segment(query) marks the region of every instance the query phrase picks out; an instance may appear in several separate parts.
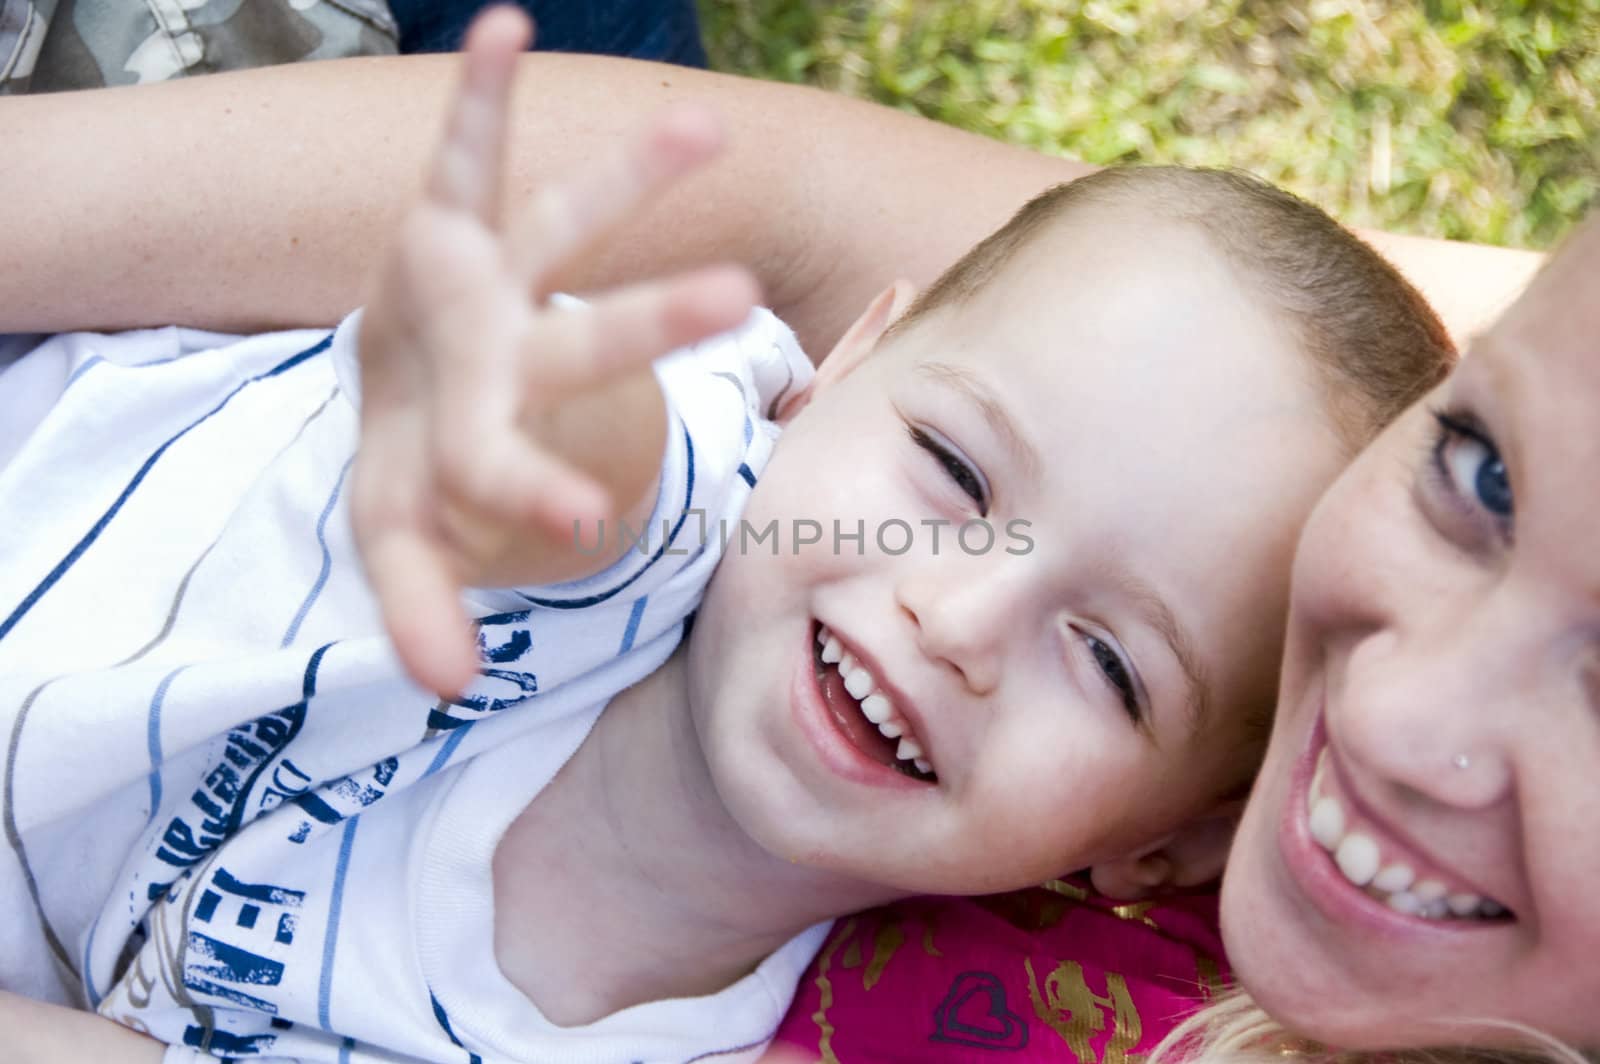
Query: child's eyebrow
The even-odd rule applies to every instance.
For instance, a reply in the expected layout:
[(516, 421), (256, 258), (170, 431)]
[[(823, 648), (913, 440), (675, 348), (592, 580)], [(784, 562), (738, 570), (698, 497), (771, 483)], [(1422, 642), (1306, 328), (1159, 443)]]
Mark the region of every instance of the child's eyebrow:
[(1207, 674), (1194, 649), (1194, 643), (1167, 604), (1153, 587), (1123, 566), (1118, 565), (1114, 575), (1121, 589), (1134, 604), (1141, 620), (1160, 634), (1177, 660), (1185, 676), (1187, 691), (1186, 707), (1190, 736), (1200, 734), (1207, 726), (1211, 700)]
[[(1190, 734), (1198, 734), (1206, 728), (1210, 705), (1209, 687), (1205, 670), (1194, 649), (1194, 644), (1170, 608), (1153, 587), (1122, 566), (1117, 566), (1116, 579), (1122, 590), (1134, 604), (1141, 621), (1156, 631), (1165, 641), (1184, 674), (1187, 689), (1186, 712)], [(1042, 464), (1038, 453), (1018, 429), (1005, 406), (981, 378), (966, 368), (939, 361), (926, 361), (915, 364), (915, 371), (932, 381), (949, 388), (977, 407), (1028, 477), (1037, 479)]]
[(943, 362), (925, 361), (916, 364), (915, 371), (933, 381), (950, 388), (977, 407), (992, 430), (999, 436), (1009, 452), (1030, 479), (1036, 480), (1042, 466), (1038, 453), (1018, 428), (1005, 406), (981, 378), (966, 368)]

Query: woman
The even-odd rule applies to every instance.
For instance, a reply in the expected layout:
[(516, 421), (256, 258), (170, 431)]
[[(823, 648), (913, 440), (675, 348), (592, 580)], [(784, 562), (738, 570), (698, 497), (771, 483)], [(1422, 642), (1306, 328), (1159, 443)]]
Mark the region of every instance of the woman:
[[(1600, 331), (1589, 275), (1600, 262), (1600, 228), (1588, 226), (1490, 335), (1487, 348), (1439, 392), (1442, 412), (1413, 411), (1354, 466), (1313, 518), (1300, 558), (1280, 722), (1226, 882), (1227, 941), (1245, 985), (1292, 1032), (1358, 1050), (1505, 1040), (1499, 1024), (1529, 1024), (1579, 1045), (1600, 1043), (1600, 1027), (1584, 1007), (1600, 986), (1583, 968), (1584, 951), (1600, 943), (1600, 908), (1579, 893), (1600, 860), (1566, 825), (1600, 806), (1581, 773), (1600, 755), (1588, 684), (1597, 566), (1578, 549), (1600, 497), (1583, 493), (1582, 459), (1600, 454), (1600, 422), (1585, 413), (1600, 380), (1584, 370), (1581, 345)], [(69, 238), (77, 218), (27, 230), (0, 277), (10, 329), (80, 326), (88, 315), (59, 298), (102, 279), (123, 282), (95, 302), (101, 324), (184, 318), (209, 305), (235, 326), (284, 306), (280, 320), (325, 318), (349, 303), (368, 235), (392, 207), (342, 219), (351, 197), (323, 183), (310, 230), (276, 204), (271, 177), (351, 166), (339, 138), (388, 152), (361, 164), (410, 175), (430, 129), (406, 143), (347, 82), (322, 143), (282, 134), (281, 110), (268, 113), (274, 136), (229, 110), (248, 101), (255, 112), (355, 77), (380, 86), (392, 67), (332, 64), (274, 83), (253, 75), (45, 108), (0, 108), (0, 118), (23, 143), (48, 145), (64, 121), (121, 134), (128, 164), (89, 192), (44, 183), (70, 167), (71, 144), (20, 153), (0, 197), (9, 210), (80, 206), (122, 230), (89, 273), (23, 274), (30, 241)], [(740, 91), (732, 123), (761, 129), (788, 106), (783, 135), (834, 129), (874, 163), (866, 178), (894, 189), (905, 215), (888, 220), (857, 194), (861, 171), (852, 155), (803, 173), (749, 138), (731, 166), (664, 206), (654, 231), (627, 234), (624, 244), (646, 261), (598, 260), (573, 283), (677, 265), (726, 245), (780, 284), (771, 294), (821, 346), (842, 293), (869, 282), (896, 254), (926, 273), (1036, 186), (1060, 177), (1060, 165), (853, 105), (770, 86)], [(231, 144), (216, 198), (264, 196), (243, 237), (172, 248), (159, 201), (129, 233), (128, 171), (144, 165), (131, 149), (175, 107)], [(616, 110), (619, 85), (652, 97), (659, 68), (627, 67), (598, 87), (562, 82), (559, 63), (534, 75), (546, 114), (555, 95), (594, 93)], [(1399, 912), (1395, 894), (1420, 895), (1427, 878), (1476, 903), (1448, 922)], [(23, 1001), (0, 1000), (20, 1038), (59, 1038), (68, 1032)], [(306, 278), (284, 278), (287, 302), (268, 301), (257, 286), (278, 266), (298, 264), (302, 239), (321, 249)], [(193, 183), (186, 186), (187, 225), (237, 227), (237, 211), (197, 212)], [(71, 1048), (128, 1034), (72, 1015)], [(407, 66), (406, 83), (423, 96), (445, 76), (437, 66)], [(1404, 864), (1412, 879), (1378, 899), (1339, 879), (1399, 884)], [(814, 205), (824, 220), (820, 235), (785, 205)], [(190, 289), (162, 288), (175, 252)], [(1310, 843), (1313, 804), (1332, 858)], [(762, 238), (751, 219), (777, 215), (778, 234)], [(700, 94), (726, 83), (704, 74), (687, 79)], [(144, 274), (117, 275), (140, 258), (161, 263)], [(263, 157), (253, 146), (298, 144)], [(1315, 804), (1306, 797), (1321, 759)], [(584, 141), (555, 141), (581, 155)]]
[[(1285, 664), (1270, 750), (1231, 851), (1223, 892), (1224, 938), (1238, 976), (1266, 1010), (1296, 1032), (1334, 1045), (1376, 1049), (1458, 1041), (1488, 1044), (1515, 1036), (1508, 1024), (1523, 1024), (1582, 1047), (1600, 1046), (1599, 907), (1590, 886), (1600, 871), (1600, 842), (1588, 828), (1600, 814), (1600, 640), (1600, 563), (1591, 544), (1600, 506), (1592, 471), (1600, 457), (1600, 221), (1599, 216), (1579, 228), (1514, 306), (1479, 340), (1449, 381), (1385, 432), (1328, 492), (1308, 523), (1297, 554)], [(1418, 913), (1441, 887), (1449, 912), (1432, 919)]]

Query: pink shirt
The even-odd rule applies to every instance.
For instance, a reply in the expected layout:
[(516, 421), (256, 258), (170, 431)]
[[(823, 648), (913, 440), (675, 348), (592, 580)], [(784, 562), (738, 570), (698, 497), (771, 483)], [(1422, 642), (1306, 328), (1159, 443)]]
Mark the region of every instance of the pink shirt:
[(1116, 903), (1093, 895), (1074, 881), (1056, 881), (1046, 887), (987, 898), (916, 898), (838, 921), (804, 979), (773, 1046), (797, 1048), (822, 1064), (888, 1064), (895, 1061), (970, 1061), (1041, 1062), (1076, 1064), (1133, 1064), (1226, 979), (1214, 893), (1180, 896), (1156, 902)]

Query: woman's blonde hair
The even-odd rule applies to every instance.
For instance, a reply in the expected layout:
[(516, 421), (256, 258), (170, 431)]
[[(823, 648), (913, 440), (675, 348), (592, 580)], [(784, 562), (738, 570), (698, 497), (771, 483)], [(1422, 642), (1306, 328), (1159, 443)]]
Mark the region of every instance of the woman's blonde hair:
[(1273, 1019), (1242, 990), (1235, 989), (1219, 995), (1213, 1002), (1187, 1018), (1158, 1044), (1148, 1057), (1148, 1064), (1283, 1064), (1291, 1057), (1294, 1064), (1600, 1064), (1600, 1053), (1580, 1051), (1524, 1025), (1501, 1021), (1468, 1021), (1522, 1044), (1504, 1048), (1445, 1046), (1416, 1049), (1372, 1051), (1337, 1050), (1296, 1036)]

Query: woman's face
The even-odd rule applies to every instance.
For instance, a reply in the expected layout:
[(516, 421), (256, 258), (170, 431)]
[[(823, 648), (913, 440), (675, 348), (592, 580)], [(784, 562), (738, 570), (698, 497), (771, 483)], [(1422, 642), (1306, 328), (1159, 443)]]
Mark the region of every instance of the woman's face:
[(1238, 834), (1223, 890), (1224, 937), (1240, 979), (1270, 1013), (1299, 1034), (1354, 1049), (1497, 1041), (1486, 1021), (1525, 1023), (1583, 1047), (1600, 1041), (1600, 227), (1587, 225), (1442, 386), (1386, 432), (1325, 496), (1307, 526), (1297, 555), (1279, 713), (1265, 765)]

